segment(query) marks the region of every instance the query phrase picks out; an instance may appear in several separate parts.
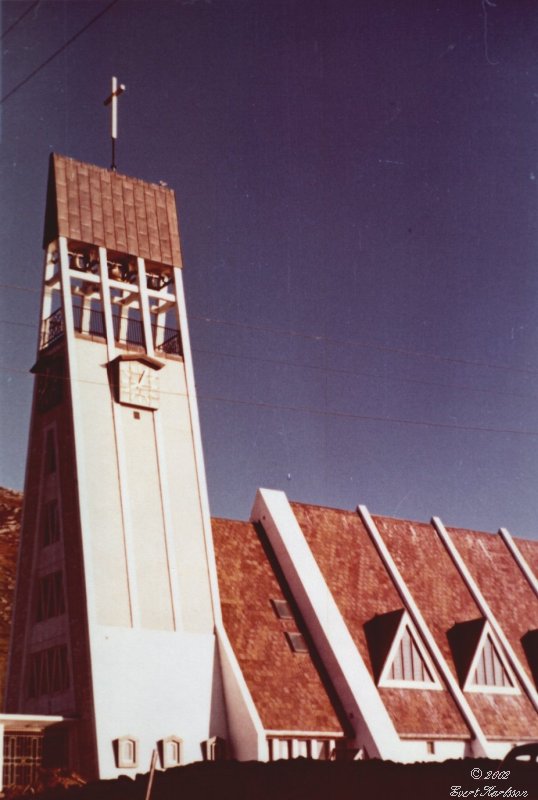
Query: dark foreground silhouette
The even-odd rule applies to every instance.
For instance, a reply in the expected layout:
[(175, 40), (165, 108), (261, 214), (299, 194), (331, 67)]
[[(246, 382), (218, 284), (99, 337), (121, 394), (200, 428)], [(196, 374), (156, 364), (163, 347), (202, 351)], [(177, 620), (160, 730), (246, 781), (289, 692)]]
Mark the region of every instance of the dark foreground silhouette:
[[(439, 800), (443, 798), (522, 798), (538, 800), (538, 777), (535, 766), (504, 767), (497, 761), (478, 759), (407, 765), (375, 760), (344, 763), (297, 759), (270, 763), (229, 761), (217, 763), (199, 763), (155, 773), (150, 800), (408, 800)], [(133, 779), (128, 777), (82, 785), (72, 785), (68, 776), (57, 773), (44, 774), (40, 785), (26, 789), (35, 797), (69, 800), (145, 800), (148, 784), (148, 775), (140, 775)], [(6, 792), (6, 798), (20, 796), (20, 789)]]

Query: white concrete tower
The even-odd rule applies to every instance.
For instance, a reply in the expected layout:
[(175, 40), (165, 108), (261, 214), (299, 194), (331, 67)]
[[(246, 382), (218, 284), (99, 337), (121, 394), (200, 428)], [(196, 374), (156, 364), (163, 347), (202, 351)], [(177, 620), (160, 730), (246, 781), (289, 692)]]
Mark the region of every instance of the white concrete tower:
[(172, 190), (56, 155), (51, 157), (44, 238), (45, 261), (35, 385), (26, 477), (25, 503), (8, 684), (6, 710), (34, 714), (59, 714), (67, 719), (64, 738), (56, 734), (58, 753), (65, 746), (63, 758), (90, 778), (148, 770), (153, 749), (158, 749), (163, 766), (201, 759), (208, 739), (227, 736), (214, 627), (218, 604), (208, 505), (182, 282), (181, 257), (174, 197)]

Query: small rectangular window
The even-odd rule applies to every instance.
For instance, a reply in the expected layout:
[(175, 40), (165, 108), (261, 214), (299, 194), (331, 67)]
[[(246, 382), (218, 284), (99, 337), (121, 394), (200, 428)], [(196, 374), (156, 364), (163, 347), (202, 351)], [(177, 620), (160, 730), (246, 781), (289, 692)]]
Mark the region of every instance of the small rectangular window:
[(285, 632), (286, 637), (291, 648), (293, 652), (298, 653), (307, 653), (308, 649), (307, 645), (302, 634), (297, 632)]
[(205, 741), (201, 744), (204, 761), (218, 761), (225, 760), (227, 756), (226, 741), (220, 737), (214, 736)]
[(47, 360), (35, 369), (37, 377), (37, 407), (40, 412), (46, 412), (60, 403), (63, 398), (64, 376), (64, 362), (63, 357), (55, 357)]
[(271, 603), (275, 612), (280, 619), (293, 619), (293, 615), (290, 608), (289, 604), (285, 600), (281, 599), (271, 599)]
[(125, 736), (118, 739), (114, 740), (113, 744), (115, 755), (116, 767), (124, 769), (127, 768), (136, 768), (138, 765), (138, 741), (136, 738), (129, 736)]
[(158, 750), (161, 766), (164, 769), (181, 765), (182, 761), (182, 757), (183, 743), (182, 739), (176, 736), (168, 736), (158, 742)]
[(45, 503), (43, 512), (42, 533), (42, 541), (44, 547), (59, 541), (60, 537), (60, 527), (58, 501), (54, 499)]

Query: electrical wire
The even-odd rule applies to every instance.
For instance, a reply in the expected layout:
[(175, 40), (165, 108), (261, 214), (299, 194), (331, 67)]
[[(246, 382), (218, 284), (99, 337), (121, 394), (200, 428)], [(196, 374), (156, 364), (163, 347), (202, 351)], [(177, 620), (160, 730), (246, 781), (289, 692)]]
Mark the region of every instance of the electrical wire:
[(35, 0), (9, 27), (3, 32), (0, 38), (0, 41), (3, 41), (4, 39), (18, 24), (24, 18), (37, 6), (38, 6), (41, 0)]
[[(389, 345), (383, 345), (373, 342), (324, 336), (320, 334), (305, 333), (291, 329), (276, 328), (269, 326), (264, 326), (192, 314), (188, 314), (189, 321), (200, 321), (216, 325), (239, 328), (247, 330), (300, 338), (311, 341), (342, 346), (355, 347), (432, 360), (438, 362), (493, 369), (501, 371), (533, 375), (538, 375), (538, 368), (522, 367), (515, 367), (505, 364), (478, 361), (452, 356), (445, 356), (425, 351), (416, 351), (409, 348), (400, 348)], [(7, 283), (0, 283), (0, 288), (6, 288), (19, 291), (32, 292), (39, 294), (40, 290)]]
[(532, 395), (494, 390), (462, 384), (437, 382), (390, 375), (358, 370), (342, 369), (320, 365), (312, 365), (299, 362), (294, 362), (264, 357), (209, 350), (202, 348), (191, 348), (191, 352), (207, 355), (214, 355), (220, 357), (266, 363), (278, 366), (284, 366), (315, 371), (325, 374), (372, 378), (384, 382), (388, 381), (452, 390), (480, 393), (496, 396), (531, 400), (534, 401), (538, 400), (538, 395)]
[(0, 106), (25, 85), (46, 66), (51, 63), (54, 59), (64, 51), (86, 31), (115, 5), (120, 1), (118, 0), (113, 0), (109, 4), (96, 15), (85, 25), (50, 56), (10, 90), (9, 92), (0, 99)]
[[(285, 360), (251, 355), (233, 353), (224, 351), (193, 347), (191, 350), (193, 354), (207, 355), (244, 361), (250, 361), (318, 372), (322, 374), (337, 375), (344, 375), (363, 378), (364, 377), (384, 382), (390, 381), (396, 383), (424, 386), (452, 391), (484, 394), (496, 397), (502, 397), (538, 401), (538, 395), (495, 390), (487, 388), (470, 386), (466, 384), (449, 383), (382, 374), (360, 370), (345, 369)], [(17, 326), (35, 330), (35, 326), (31, 323), (27, 323), (0, 319), (0, 324)], [(538, 369), (534, 374), (538, 375)]]
[(354, 340), (329, 337), (313, 334), (307, 334), (289, 329), (281, 329), (223, 320), (216, 318), (189, 315), (189, 319), (193, 319), (228, 326), (233, 326), (275, 334), (287, 335), (340, 346), (344, 345), (358, 347), (422, 358), (430, 359), (439, 362), (445, 362), (477, 367), (484, 367), (503, 371), (534, 374), (538, 374), (538, 369), (515, 367), (504, 364), (496, 364), (492, 362), (483, 362), (425, 352), (368, 342), (362, 342)]
[[(306, 406), (297, 406), (285, 404), (278, 404), (261, 401), (249, 400), (241, 400), (215, 395), (208, 395), (197, 393), (197, 399), (207, 401), (259, 408), (333, 418), (369, 421), (435, 429), (455, 430), (465, 432), (471, 432), (538, 437), (538, 430), (510, 428), (499, 428), (438, 422), (427, 420), (414, 420), (406, 418), (360, 414), (346, 412), (332, 411)], [(0, 371), (17, 373), (28, 376), (28, 370), (7, 367), (0, 364)], [(188, 398), (188, 393), (162, 390), (161, 395)], [(77, 383), (93, 385), (104, 387), (108, 384), (85, 379), (76, 378)], [(66, 383), (72, 383), (72, 379), (68, 376), (56, 377)], [(47, 373), (35, 371), (34, 375), (48, 377)]]
[[(453, 391), (485, 394), (490, 396), (522, 399), (534, 401), (538, 400), (538, 395), (526, 394), (515, 392), (501, 391), (471, 386), (464, 384), (438, 382), (377, 373), (360, 370), (342, 369), (315, 364), (307, 364), (303, 362), (296, 362), (259, 356), (232, 353), (221, 350), (217, 351), (204, 348), (193, 347), (190, 351), (194, 354), (208, 355), (244, 361), (250, 361), (319, 372), (323, 374), (336, 375), (346, 375), (360, 378), (365, 377), (383, 382), (390, 381), (394, 383), (402, 383), (421, 386), (425, 386)], [(4, 320), (0, 320), (0, 324), (20, 326), (35, 330), (34, 324)]]

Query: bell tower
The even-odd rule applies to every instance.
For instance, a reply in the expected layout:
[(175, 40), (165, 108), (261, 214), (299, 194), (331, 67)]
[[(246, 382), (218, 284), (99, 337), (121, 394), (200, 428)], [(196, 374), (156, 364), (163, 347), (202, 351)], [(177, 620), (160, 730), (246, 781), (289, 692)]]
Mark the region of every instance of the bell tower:
[(211, 737), (227, 737), (214, 627), (218, 600), (204, 469), (182, 281), (182, 265), (174, 195), (172, 190), (54, 154), (50, 163), (44, 238), (45, 260), (25, 492), (25, 503), (7, 694), (7, 711), (63, 715), (66, 759), (91, 778), (148, 770), (153, 750), (158, 750), (163, 767), (200, 759)]

